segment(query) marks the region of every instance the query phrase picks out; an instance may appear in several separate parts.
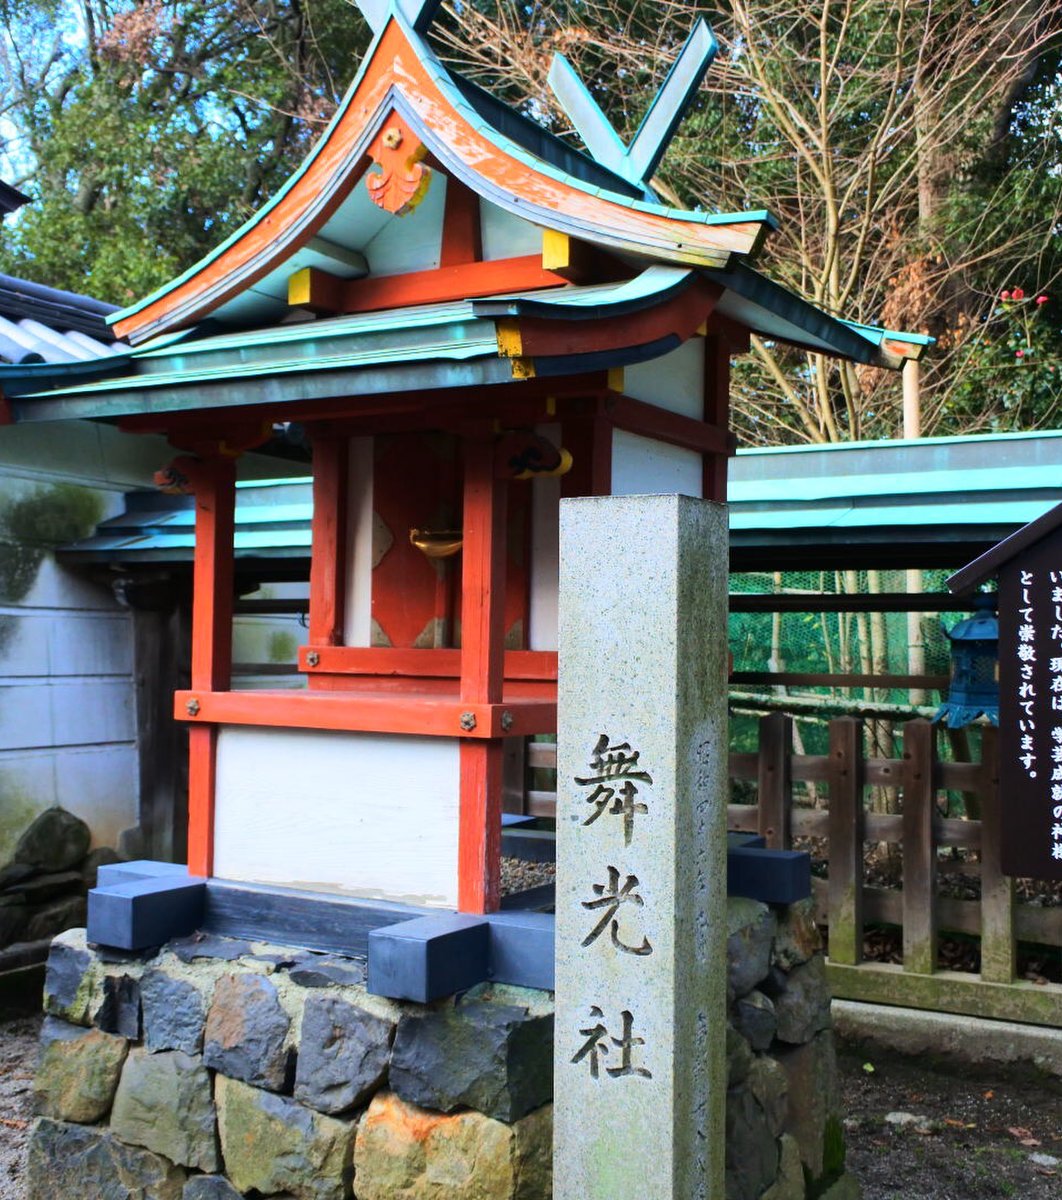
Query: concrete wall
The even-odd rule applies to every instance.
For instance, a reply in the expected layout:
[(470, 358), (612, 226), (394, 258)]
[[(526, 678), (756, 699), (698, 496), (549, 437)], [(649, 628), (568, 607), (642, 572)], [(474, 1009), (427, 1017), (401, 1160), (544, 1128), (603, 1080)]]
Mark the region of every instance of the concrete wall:
[[(0, 865), (7, 861), (22, 831), (40, 811), (58, 805), (80, 816), (91, 827), (94, 845), (116, 846), (121, 831), (137, 824), (139, 804), (132, 617), (107, 584), (104, 569), (95, 578), (86, 570), (71, 570), (57, 563), (54, 549), (88, 535), (98, 522), (122, 512), (124, 492), (152, 486), (152, 474), (176, 453), (161, 437), (124, 435), (110, 426), (70, 423), (0, 428)], [(241, 477), (287, 473), (294, 466), (251, 455), (241, 462)]]

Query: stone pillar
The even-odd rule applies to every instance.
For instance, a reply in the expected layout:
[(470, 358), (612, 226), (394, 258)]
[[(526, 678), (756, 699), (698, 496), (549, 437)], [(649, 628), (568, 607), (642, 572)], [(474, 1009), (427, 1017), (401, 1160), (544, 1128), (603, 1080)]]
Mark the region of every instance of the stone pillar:
[(728, 544), (725, 506), (688, 497), (659, 495), (570, 499), (561, 504), (560, 651), (557, 837), (555, 1110), (554, 1200), (716, 1200), (723, 1195), (726, 1013), (726, 611)]

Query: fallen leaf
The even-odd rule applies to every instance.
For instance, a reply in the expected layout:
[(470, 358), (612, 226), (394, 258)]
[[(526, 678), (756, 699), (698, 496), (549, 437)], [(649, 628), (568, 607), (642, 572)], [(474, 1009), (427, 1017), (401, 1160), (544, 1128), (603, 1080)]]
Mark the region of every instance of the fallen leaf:
[(1028, 1138), (1021, 1139), (1019, 1144), (1027, 1148), (1039, 1147), (1042, 1143), (1037, 1139), (1030, 1137)]
[(1023, 1127), (1007, 1127), (1007, 1132), (1017, 1139), (1028, 1138), (1032, 1136), (1032, 1132), (1030, 1129)]
[(8, 1118), (0, 1118), (0, 1125), (11, 1128), (21, 1130), (28, 1128), (29, 1123), (24, 1120)]
[(976, 1127), (960, 1120), (949, 1118), (944, 1118), (943, 1123), (948, 1126), (956, 1128), (971, 1128)]
[(983, 1093), (983, 1098), (987, 1100), (992, 1100), (994, 1097), (994, 1091), (990, 1090)]
[(875, 1072), (875, 1066), (870, 1062), (866, 1062), (862, 1064), (862, 1069), (864, 1073), (871, 1074)]

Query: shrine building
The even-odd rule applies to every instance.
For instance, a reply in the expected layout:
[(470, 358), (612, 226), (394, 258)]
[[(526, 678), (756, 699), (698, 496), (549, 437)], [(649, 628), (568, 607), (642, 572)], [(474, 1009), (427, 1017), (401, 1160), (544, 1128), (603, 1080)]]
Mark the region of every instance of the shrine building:
[[(513, 739), (556, 733), (558, 506), (562, 497), (675, 493), (725, 501), (730, 358), (749, 349), (749, 335), (896, 371), (930, 339), (855, 324), (822, 311), (761, 273), (756, 264), (777, 223), (768, 212), (679, 211), (656, 197), (651, 178), (716, 49), (709, 27), (699, 22), (631, 144), (623, 144), (562, 58), (550, 79), (587, 148), (581, 152), (442, 64), (424, 38), (435, 4), (406, 0), (378, 7), (365, 3), (376, 36), (330, 127), (275, 197), (210, 255), (112, 320), (129, 352), (81, 362), (0, 366), (4, 420), (19, 423), (89, 420), (168, 437), (175, 458), (159, 464), (159, 486), (194, 493), (196, 517), (191, 683), (175, 696), (175, 717), (189, 726), (189, 874), (475, 914), (497, 910), (505, 754)], [(233, 513), (240, 454), (298, 427), (312, 448), (313, 514), (308, 631), (298, 659), (306, 688), (232, 691)], [(623, 613), (601, 613), (622, 638)], [(625, 571), (622, 545), (615, 546), (615, 572)]]

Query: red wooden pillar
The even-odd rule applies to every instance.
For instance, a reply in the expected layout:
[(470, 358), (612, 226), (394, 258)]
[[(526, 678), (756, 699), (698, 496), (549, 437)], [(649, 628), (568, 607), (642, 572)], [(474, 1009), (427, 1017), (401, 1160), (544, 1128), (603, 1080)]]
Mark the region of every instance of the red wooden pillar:
[[(221, 457), (195, 464), (190, 474), (195, 496), (195, 534), (192, 633), (191, 690), (208, 692), (229, 690), (231, 680), (232, 632), (234, 578), (233, 551), (235, 494), (235, 461)], [(190, 874), (209, 876), (213, 869), (214, 805), (217, 727), (192, 724), (189, 730), (189, 799), (188, 866)]]
[[(719, 428), (726, 432), (729, 421), (730, 356), (731, 348), (727, 338), (710, 334), (704, 338), (705, 372), (704, 420), (706, 424)], [(727, 497), (727, 457), (721, 454), (707, 453), (703, 455), (703, 498), (725, 504)]]
[(572, 456), (572, 468), (561, 479), (561, 497), (602, 496), (611, 494), (613, 426), (599, 403), (592, 413), (566, 417), (562, 423), (562, 444)]
[(344, 638), (348, 533), (349, 438), (336, 436), (326, 427), (313, 436), (313, 504), (309, 618), (309, 645), (314, 646), (342, 645)]
[[(507, 482), (495, 477), (493, 438), (478, 434), (466, 440), (463, 506), (461, 671), (460, 699), (467, 704), (501, 703), (503, 689)], [(496, 912), (500, 898), (500, 851), (503, 778), (503, 743), (501, 739), (462, 739), (460, 747), (460, 813), (458, 871), (458, 909), (464, 913)]]

